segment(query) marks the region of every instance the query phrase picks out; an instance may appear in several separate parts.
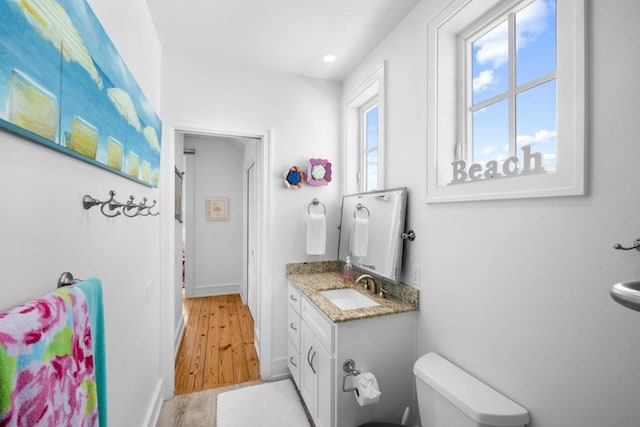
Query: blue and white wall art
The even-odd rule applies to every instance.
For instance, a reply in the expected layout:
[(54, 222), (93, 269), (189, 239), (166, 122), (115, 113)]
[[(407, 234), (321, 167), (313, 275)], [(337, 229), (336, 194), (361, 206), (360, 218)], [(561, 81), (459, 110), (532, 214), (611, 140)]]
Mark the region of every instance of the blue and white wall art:
[(0, 0), (0, 126), (43, 144), (149, 186), (157, 187), (159, 178), (161, 122), (92, 11), (86, 0)]

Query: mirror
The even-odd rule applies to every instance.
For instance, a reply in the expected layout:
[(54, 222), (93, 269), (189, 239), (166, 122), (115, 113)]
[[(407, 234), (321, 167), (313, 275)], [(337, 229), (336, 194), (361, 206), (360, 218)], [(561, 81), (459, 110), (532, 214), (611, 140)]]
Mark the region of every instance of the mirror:
[(338, 256), (338, 260), (345, 261), (347, 256), (351, 257), (352, 264), (362, 270), (387, 279), (397, 284), (400, 280), (403, 244), (402, 234), (404, 229), (407, 193), (406, 187), (389, 190), (369, 192), (343, 196)]

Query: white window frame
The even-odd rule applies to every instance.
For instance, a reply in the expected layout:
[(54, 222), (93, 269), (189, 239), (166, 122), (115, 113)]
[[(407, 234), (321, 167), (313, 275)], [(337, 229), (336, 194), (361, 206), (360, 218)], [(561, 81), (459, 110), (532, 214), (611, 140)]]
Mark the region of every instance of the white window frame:
[(461, 92), (465, 90), (465, 86), (459, 79), (460, 61), (466, 60), (458, 47), (459, 37), (471, 28), (477, 28), (478, 21), (489, 24), (508, 11), (518, 7), (522, 0), (454, 0), (428, 24), (428, 130), (427, 203), (580, 195), (585, 194), (586, 131), (585, 48), (585, 0), (558, 0), (557, 5), (557, 67), (556, 76), (557, 98), (557, 163), (555, 171), (450, 185), (453, 175), (451, 163), (457, 159), (463, 144), (464, 120), (460, 112)]
[(361, 188), (366, 180), (362, 175), (365, 171), (365, 158), (363, 154), (366, 142), (363, 138), (362, 120), (361, 116), (363, 108), (377, 98), (378, 112), (378, 149), (377, 190), (385, 189), (385, 63), (382, 62), (352, 90), (344, 97), (342, 102), (344, 118), (343, 155), (343, 174), (344, 178), (343, 194), (352, 194), (366, 191)]

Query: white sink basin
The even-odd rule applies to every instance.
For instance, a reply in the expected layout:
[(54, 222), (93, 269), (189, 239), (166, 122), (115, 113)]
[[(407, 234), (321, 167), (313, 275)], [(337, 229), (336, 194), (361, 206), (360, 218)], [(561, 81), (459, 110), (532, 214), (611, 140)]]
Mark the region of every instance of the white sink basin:
[(320, 291), (320, 294), (326, 297), (329, 301), (342, 310), (348, 310), (379, 306), (380, 304), (352, 288), (342, 288), (344, 289), (339, 289)]

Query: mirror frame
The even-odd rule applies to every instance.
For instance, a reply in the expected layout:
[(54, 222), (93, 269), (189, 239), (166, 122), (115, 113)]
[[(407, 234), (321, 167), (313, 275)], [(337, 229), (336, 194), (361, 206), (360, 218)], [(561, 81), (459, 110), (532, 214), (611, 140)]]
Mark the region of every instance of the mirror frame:
[(400, 191), (401, 195), (399, 216), (400, 220), (399, 229), (395, 243), (397, 246), (397, 258), (394, 264), (395, 275), (393, 277), (389, 275), (380, 274), (380, 271), (368, 268), (366, 266), (353, 264), (354, 267), (367, 273), (384, 279), (396, 284), (400, 283), (403, 254), (404, 239), (401, 237), (404, 232), (406, 219), (408, 192), (407, 187), (396, 188), (349, 194), (342, 196), (340, 221), (338, 241), (338, 247), (337, 260), (344, 262), (345, 260), (340, 258), (340, 252), (341, 244), (346, 243), (341, 241), (343, 237), (342, 232), (344, 212), (345, 198), (349, 197), (353, 197), (383, 193), (395, 192)]

